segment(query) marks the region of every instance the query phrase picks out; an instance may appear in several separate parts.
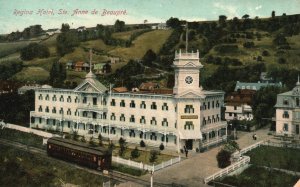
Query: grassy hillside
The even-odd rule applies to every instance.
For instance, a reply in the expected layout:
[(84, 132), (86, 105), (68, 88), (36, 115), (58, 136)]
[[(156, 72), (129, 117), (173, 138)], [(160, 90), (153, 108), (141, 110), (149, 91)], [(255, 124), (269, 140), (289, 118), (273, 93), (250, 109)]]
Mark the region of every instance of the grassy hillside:
[(24, 82), (28, 82), (26, 81), (33, 82), (42, 83), (48, 80), (49, 76), (49, 71), (45, 70), (44, 68), (32, 66), (33, 67), (24, 67), (21, 72), (19, 72), (12, 77), (13, 80)]
[(112, 36), (114, 38), (119, 39), (126, 40), (130, 39), (131, 35), (135, 33), (144, 30), (142, 29), (135, 29), (137, 30), (133, 30), (124, 32), (113, 33)]

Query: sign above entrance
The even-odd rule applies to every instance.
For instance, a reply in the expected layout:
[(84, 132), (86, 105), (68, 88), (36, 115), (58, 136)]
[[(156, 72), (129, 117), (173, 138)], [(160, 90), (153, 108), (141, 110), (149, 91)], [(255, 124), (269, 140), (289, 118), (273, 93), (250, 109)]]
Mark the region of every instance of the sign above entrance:
[(198, 119), (198, 115), (183, 115), (182, 114), (181, 119)]

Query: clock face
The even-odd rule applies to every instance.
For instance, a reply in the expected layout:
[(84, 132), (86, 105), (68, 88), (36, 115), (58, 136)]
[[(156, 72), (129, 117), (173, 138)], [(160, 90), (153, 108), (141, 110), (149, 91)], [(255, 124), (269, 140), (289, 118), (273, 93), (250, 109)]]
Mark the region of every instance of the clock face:
[(191, 76), (187, 76), (185, 79), (185, 81), (187, 84), (191, 84), (193, 82), (193, 78)]

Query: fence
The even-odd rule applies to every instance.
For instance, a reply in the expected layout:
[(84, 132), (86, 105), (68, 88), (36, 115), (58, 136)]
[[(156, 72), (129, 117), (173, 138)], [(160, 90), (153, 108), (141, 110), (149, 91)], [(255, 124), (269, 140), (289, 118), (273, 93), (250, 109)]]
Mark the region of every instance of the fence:
[(279, 142), (275, 142), (267, 141), (262, 144), (264, 145), (276, 147), (291, 148), (300, 149), (300, 144), (295, 143)]
[(145, 170), (156, 171), (172, 165), (177, 163), (181, 161), (181, 157), (179, 156), (176, 158), (174, 158), (157, 165), (148, 165), (141, 162), (136, 162), (129, 159), (129, 160), (124, 159), (119, 157), (112, 156), (112, 161), (118, 163), (126, 165), (132, 167)]
[(233, 154), (232, 156), (235, 157), (239, 157), (239, 156), (244, 154), (251, 150), (261, 146), (262, 145), (264, 145), (264, 141), (260, 141), (256, 143), (243, 149), (241, 149), (241, 150), (234, 153)]
[(204, 181), (205, 185), (206, 184), (211, 181), (216, 179), (219, 178), (223, 177), (243, 166), (244, 166), (250, 162), (250, 157), (246, 156), (242, 156), (244, 157), (239, 161), (225, 168), (214, 174), (210, 176), (205, 178)]

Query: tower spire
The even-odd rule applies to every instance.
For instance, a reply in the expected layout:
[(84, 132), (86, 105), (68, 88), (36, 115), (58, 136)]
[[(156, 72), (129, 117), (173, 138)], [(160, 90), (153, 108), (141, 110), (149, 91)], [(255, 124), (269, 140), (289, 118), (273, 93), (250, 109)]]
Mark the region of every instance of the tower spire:
[(89, 51), (90, 59), (89, 57), (90, 68), (90, 72), (92, 72), (92, 49), (90, 49)]
[(296, 84), (296, 85), (300, 85), (299, 78), (299, 73), (298, 76), (298, 80)]

